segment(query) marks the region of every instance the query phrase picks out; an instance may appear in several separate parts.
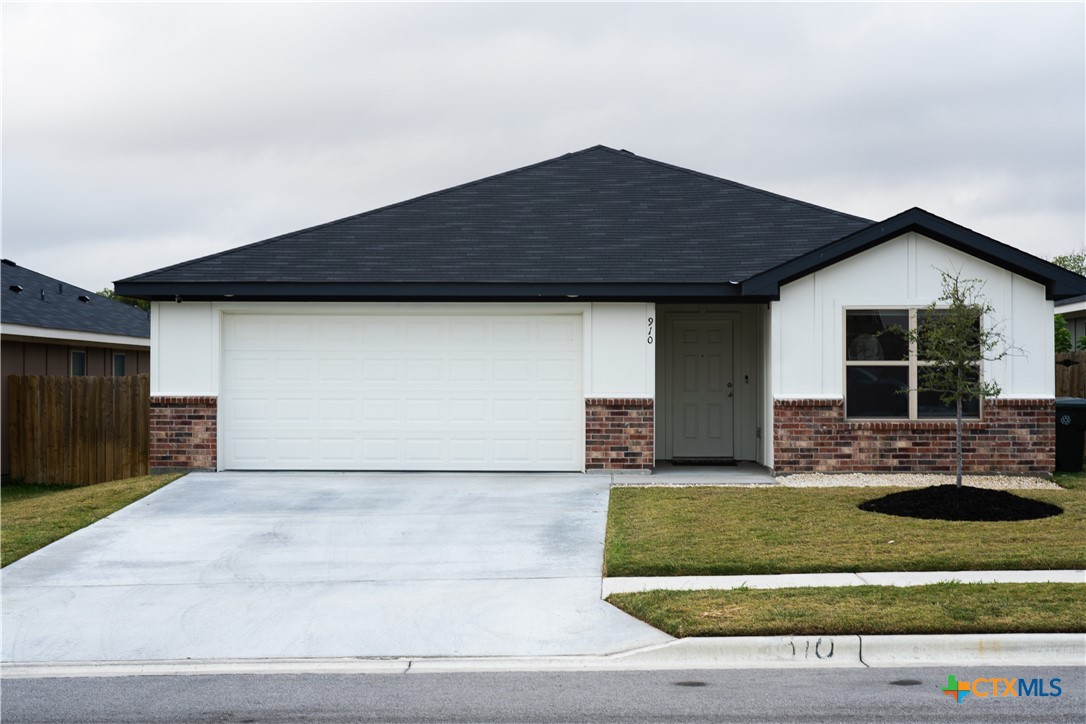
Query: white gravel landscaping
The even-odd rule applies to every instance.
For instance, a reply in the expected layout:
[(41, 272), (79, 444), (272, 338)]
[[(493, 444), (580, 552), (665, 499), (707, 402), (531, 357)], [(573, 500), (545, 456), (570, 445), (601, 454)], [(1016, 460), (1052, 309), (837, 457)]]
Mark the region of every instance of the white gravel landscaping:
[[(842, 474), (800, 473), (775, 477), (779, 485), (789, 487), (854, 487), (877, 486), (900, 487), (924, 487), (955, 483), (955, 476), (942, 474), (864, 474), (860, 473)], [(978, 488), (997, 489), (1061, 489), (1060, 486), (1049, 480), (1038, 477), (995, 475), (964, 475), (962, 484)]]

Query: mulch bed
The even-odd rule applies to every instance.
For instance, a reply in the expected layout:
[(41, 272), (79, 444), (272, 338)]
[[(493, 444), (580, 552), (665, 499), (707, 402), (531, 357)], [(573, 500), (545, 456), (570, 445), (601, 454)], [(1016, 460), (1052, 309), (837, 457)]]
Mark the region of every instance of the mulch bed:
[(1043, 518), (1061, 514), (1063, 509), (1055, 505), (1024, 497), (1002, 490), (983, 489), (968, 486), (941, 485), (893, 493), (858, 504), (861, 510), (903, 517), (953, 521), (1017, 521)]

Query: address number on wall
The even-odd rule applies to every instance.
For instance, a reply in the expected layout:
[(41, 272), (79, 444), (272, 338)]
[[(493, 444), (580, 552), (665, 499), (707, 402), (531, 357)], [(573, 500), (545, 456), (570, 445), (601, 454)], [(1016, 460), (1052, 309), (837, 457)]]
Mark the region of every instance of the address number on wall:
[(648, 324), (647, 343), (651, 346), (654, 342), (654, 320), (651, 316), (648, 319)]

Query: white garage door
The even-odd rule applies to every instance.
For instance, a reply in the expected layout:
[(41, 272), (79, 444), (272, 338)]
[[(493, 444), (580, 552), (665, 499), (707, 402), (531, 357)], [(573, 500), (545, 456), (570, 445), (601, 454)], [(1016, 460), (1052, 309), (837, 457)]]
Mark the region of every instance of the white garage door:
[(225, 469), (364, 470), (582, 470), (583, 459), (582, 335), (580, 315), (450, 315), (228, 314), (224, 315), (219, 454)]

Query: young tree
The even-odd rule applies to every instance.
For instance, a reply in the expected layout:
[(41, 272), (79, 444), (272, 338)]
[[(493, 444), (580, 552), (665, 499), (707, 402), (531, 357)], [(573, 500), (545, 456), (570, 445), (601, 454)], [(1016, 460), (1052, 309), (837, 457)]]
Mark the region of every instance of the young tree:
[(1003, 359), (1017, 350), (1006, 341), (1001, 326), (985, 326), (994, 310), (983, 294), (983, 281), (975, 279), (962, 279), (960, 269), (953, 274), (940, 270), (943, 291), (938, 299), (920, 312), (916, 328), (908, 333), (910, 343), (915, 343), (919, 360), (926, 362), (918, 368), (918, 391), (938, 393), (942, 403), (956, 407), (956, 487), (961, 488), (963, 467), (962, 434), (963, 403), (1000, 395), (1001, 389), (996, 382), (982, 378), (982, 364)]

